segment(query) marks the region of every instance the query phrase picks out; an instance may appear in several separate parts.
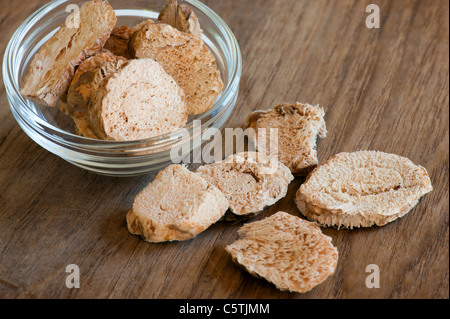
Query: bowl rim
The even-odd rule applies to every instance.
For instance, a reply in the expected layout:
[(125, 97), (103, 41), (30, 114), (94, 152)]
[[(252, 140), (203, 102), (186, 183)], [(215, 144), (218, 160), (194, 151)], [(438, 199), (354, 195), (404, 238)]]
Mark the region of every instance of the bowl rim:
[(222, 105), (227, 105), (233, 97), (233, 92), (238, 90), (240, 80), (242, 72), (242, 58), (240, 47), (234, 34), (224, 20), (216, 13), (206, 5), (197, 0), (184, 0), (196, 9), (207, 15), (223, 36), (223, 40), (228, 44), (231, 54), (236, 59), (232, 59), (234, 63), (228, 70), (228, 78), (227, 85), (213, 103), (211, 109), (201, 114), (195, 120), (191, 121), (184, 126), (166, 134), (144, 139), (128, 141), (119, 141), (103, 140), (88, 138), (68, 132), (57, 127), (44, 120), (35, 113), (29, 106), (29, 100), (20, 94), (20, 90), (18, 80), (14, 81), (12, 71), (9, 66), (13, 65), (10, 59), (14, 59), (13, 52), (15, 42), (22, 40), (22, 35), (27, 33), (43, 16), (52, 10), (71, 0), (54, 0), (41, 7), (34, 12), (16, 29), (6, 47), (3, 59), (2, 74), (4, 81), (4, 85), (9, 103), (11, 108), (15, 109), (14, 115), (21, 116), (23, 120), (34, 128), (40, 130), (44, 127), (45, 135), (52, 135), (51, 139), (61, 143), (70, 144), (74, 146), (79, 146), (83, 144), (93, 149), (124, 148), (129, 148), (134, 146), (143, 147), (142, 144), (151, 145), (155, 146), (161, 144), (178, 141), (188, 131), (190, 135), (194, 128), (194, 121), (201, 121), (201, 131), (207, 128), (217, 115), (222, 115), (220, 112), (207, 121), (203, 121), (214, 113), (220, 110)]

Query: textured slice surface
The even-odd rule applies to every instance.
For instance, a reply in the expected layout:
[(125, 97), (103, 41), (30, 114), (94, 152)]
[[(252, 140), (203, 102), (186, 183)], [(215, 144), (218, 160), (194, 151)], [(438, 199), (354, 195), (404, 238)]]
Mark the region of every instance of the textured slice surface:
[(79, 13), (79, 24), (75, 23), (75, 11), (69, 21), (74, 21), (73, 25), (62, 25), (54, 35), (41, 47), (32, 60), (27, 74), (22, 85), (21, 93), (27, 97), (37, 102), (50, 106), (55, 106), (58, 100), (66, 91), (75, 73), (75, 69), (82, 61), (100, 51), (104, 43), (109, 36), (116, 22), (115, 12), (108, 3), (101, 1), (90, 1), (81, 6)]
[(160, 23), (161, 24), (147, 24), (133, 34), (129, 44), (132, 55), (137, 58), (150, 58), (160, 63), (166, 72), (173, 77), (180, 86), (185, 91), (188, 111), (189, 115), (199, 114), (209, 110), (212, 106), (214, 101), (223, 89), (223, 84), (220, 77), (220, 72), (216, 65), (214, 56), (204, 44), (193, 36), (189, 34), (179, 31), (168, 25)]
[(92, 92), (96, 91), (101, 85), (104, 79), (110, 76), (119, 70), (127, 60), (125, 58), (117, 56), (108, 51), (102, 51), (87, 59), (82, 62), (77, 69), (68, 90), (66, 99), (67, 99), (68, 108), (64, 111), (70, 114), (77, 112), (87, 113), (88, 106)]
[(177, 0), (166, 0), (167, 4), (165, 8), (161, 12), (158, 17), (158, 21), (162, 23), (167, 24), (175, 28), (180, 31), (191, 34), (197, 39), (201, 40), (202, 36), (202, 31), (197, 17), (193, 11), (189, 7), (185, 5), (178, 5)]
[(152, 183), (147, 186), (136, 198), (132, 208), (128, 213), (126, 218), (129, 231), (133, 234), (140, 235), (147, 241), (152, 242), (179, 241), (191, 239), (206, 229), (220, 219), (229, 207), (227, 201), (221, 192), (216, 188), (210, 185), (198, 175), (188, 170), (184, 165), (172, 165), (160, 172)]
[(136, 140), (154, 137), (171, 132), (185, 125), (187, 121), (186, 103), (183, 90), (179, 87), (173, 78), (169, 76), (159, 64), (151, 59), (129, 60), (121, 69), (110, 77), (104, 80), (102, 85), (92, 96), (89, 106), (89, 118), (92, 130), (99, 138), (104, 139), (120, 141)]
[(102, 85), (104, 80), (111, 76), (121, 68), (127, 60), (123, 57), (116, 56), (108, 51), (102, 51), (82, 62), (77, 69), (66, 96), (66, 103), (59, 103), (60, 110), (70, 115), (74, 121), (75, 125), (75, 132), (79, 135), (89, 138), (98, 139), (91, 127), (88, 114), (88, 107), (92, 94)]
[(287, 167), (275, 159), (271, 159), (261, 154), (253, 152), (247, 152), (233, 155), (223, 161), (199, 167), (196, 173), (223, 192), (229, 202), (231, 212), (239, 216), (259, 213), (267, 206), (272, 205), (285, 196), (287, 192), (288, 186), (294, 178)]
[[(264, 111), (257, 111), (250, 114), (246, 120), (245, 128), (253, 128), (256, 134), (248, 136), (253, 140), (258, 151), (268, 154), (275, 152), (270, 148), (274, 147), (278, 154), (278, 159), (289, 168), (294, 175), (307, 175), (318, 163), (316, 147), (317, 137), (325, 138), (327, 133), (324, 118), (325, 113), (323, 109), (319, 107), (306, 104), (297, 103), (295, 104), (282, 104), (277, 106), (270, 110)], [(272, 135), (277, 133), (274, 130), (271, 137), (270, 129), (275, 129), (278, 131), (277, 140)]]
[(135, 31), (140, 29), (143, 25), (148, 24), (154, 23), (154, 20), (148, 19), (133, 27), (125, 26), (127, 25), (119, 26), (115, 27), (112, 31), (110, 36), (105, 43), (103, 47), (105, 49), (111, 51), (114, 55), (119, 56), (125, 57), (127, 59), (131, 59), (132, 57), (128, 49), (129, 41), (131, 37)]
[(93, 132), (89, 121), (89, 117), (87, 113), (83, 112), (79, 112), (75, 111), (71, 116), (75, 124), (75, 133), (80, 136), (93, 139), (99, 139), (99, 137)]
[(304, 293), (309, 291), (334, 273), (338, 259), (338, 252), (331, 242), (331, 238), (323, 234), (318, 226), (295, 216), (283, 212), (279, 212), (269, 217), (260, 221), (247, 224), (240, 228), (238, 232), (239, 238), (236, 242), (226, 247), (235, 262), (242, 266), (252, 275), (263, 278), (274, 284), (279, 290), (286, 291)]
[(325, 226), (333, 226), (350, 228), (357, 227), (369, 227), (373, 225), (381, 226), (393, 221), (407, 214), (417, 203), (422, 196), (432, 190), (431, 181), (425, 168), (416, 165), (406, 158), (394, 154), (372, 151), (361, 151), (352, 153), (340, 153), (318, 167), (308, 176), (307, 180), (299, 189), (296, 196), (296, 202), (299, 209), (306, 217)]
[(133, 31), (131, 27), (127, 26), (118, 26), (113, 29), (110, 36), (107, 40), (104, 45), (104, 49), (108, 50), (115, 54), (115, 55), (125, 57), (127, 60), (132, 58), (128, 50), (128, 43)]

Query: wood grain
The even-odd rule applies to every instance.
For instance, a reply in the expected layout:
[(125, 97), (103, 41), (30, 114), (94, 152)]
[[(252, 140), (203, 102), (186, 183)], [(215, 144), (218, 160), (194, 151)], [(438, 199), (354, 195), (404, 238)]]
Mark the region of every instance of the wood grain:
[[(449, 3), (445, 0), (379, 0), (375, 1), (349, 0), (285, 0), (221, 1), (205, 0), (231, 27), (241, 46), (244, 66), (239, 99), (226, 127), (238, 127), (249, 112), (270, 107), (283, 102), (306, 102), (324, 106), (329, 134), (318, 146), (319, 161), (323, 162), (338, 152), (371, 149), (400, 154), (427, 168), (435, 188), (405, 217), (384, 227), (356, 230), (323, 229), (338, 248), (340, 257), (336, 273), (306, 295), (280, 292), (263, 280), (253, 278), (235, 265), (223, 248), (235, 240), (240, 223), (217, 223), (193, 240), (179, 243), (149, 244), (128, 233), (124, 218), (135, 196), (155, 175), (119, 179), (95, 175), (75, 167), (41, 148), (23, 133), (10, 112), (4, 87), (0, 84), (0, 297), (5, 298), (449, 298), (449, 40)], [(2, 9), (0, 13), (0, 52), (2, 56), (11, 35), (21, 22), (47, 1), (33, 0), (25, 2), (0, 0)], [(297, 179), (291, 184), (287, 196), (256, 218), (260, 219), (281, 210), (296, 215), (300, 215), (292, 200), (303, 179)], [(381, 29), (367, 29), (365, 7), (370, 3), (378, 3), (381, 13)], [(65, 285), (67, 264), (78, 264), (81, 272), (81, 289), (68, 289)], [(368, 264), (378, 264), (381, 274), (381, 289), (368, 289), (365, 285)]]

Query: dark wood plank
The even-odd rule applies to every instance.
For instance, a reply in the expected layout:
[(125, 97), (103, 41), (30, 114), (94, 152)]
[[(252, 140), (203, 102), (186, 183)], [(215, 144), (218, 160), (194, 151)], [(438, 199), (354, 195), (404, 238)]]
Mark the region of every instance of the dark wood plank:
[[(236, 239), (236, 232), (242, 224), (219, 222), (193, 240), (180, 243), (148, 244), (127, 232), (125, 216), (135, 196), (155, 175), (127, 178), (115, 178), (100, 176), (76, 168), (41, 148), (22, 132), (10, 112), (4, 87), (0, 84), (0, 297), (11, 298), (448, 298), (449, 284), (449, 177), (449, 16), (449, 3), (445, 0), (378, 0), (382, 18), (380, 29), (368, 29), (365, 25), (367, 1), (353, 0), (286, 0), (222, 1), (204, 0), (231, 26), (241, 46), (244, 64), (239, 100), (225, 127), (238, 127), (251, 110), (268, 108), (278, 103), (299, 101), (324, 106), (329, 136), (319, 142), (318, 151), (321, 163), (338, 152), (371, 149), (400, 154), (427, 168), (435, 189), (421, 200), (418, 206), (405, 217), (385, 227), (356, 230), (324, 229), (339, 250), (340, 257), (336, 274), (307, 294), (280, 292), (267, 282), (253, 278), (234, 264), (223, 248)], [(0, 51), (2, 55), (12, 33), (25, 18), (47, 1), (31, 0), (26, 2), (11, 1), (3, 3), (0, 15)], [(293, 199), (303, 179), (298, 179), (291, 184), (287, 196), (254, 219), (260, 219), (281, 210), (300, 216)], [(81, 272), (81, 289), (68, 289), (65, 285), (67, 264), (78, 264)], [(367, 289), (365, 267), (370, 264), (380, 265), (381, 289)]]

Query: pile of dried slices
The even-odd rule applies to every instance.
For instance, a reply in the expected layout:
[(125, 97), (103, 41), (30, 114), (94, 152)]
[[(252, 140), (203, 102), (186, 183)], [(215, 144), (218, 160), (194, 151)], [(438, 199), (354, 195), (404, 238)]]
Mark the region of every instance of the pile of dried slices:
[[(299, 188), (295, 200), (298, 209), (309, 221), (280, 211), (265, 219), (244, 225), (238, 232), (239, 239), (226, 247), (233, 259), (254, 275), (268, 280), (281, 290), (306, 293), (334, 273), (338, 259), (337, 249), (319, 227), (358, 228), (384, 225), (407, 214), (432, 187), (427, 171), (404, 157), (373, 151), (362, 151), (338, 154), (319, 166), (316, 148), (317, 139), (326, 137), (325, 111), (318, 106), (297, 103), (279, 105), (270, 110), (253, 112), (247, 118), (244, 128), (251, 128), (257, 151), (235, 154), (220, 162), (202, 166), (192, 173), (183, 165), (172, 165), (161, 171), (156, 177), (136, 198), (126, 218), (129, 231), (149, 242), (179, 241), (192, 239), (217, 221), (225, 219), (225, 214), (231, 214), (237, 219), (249, 219), (283, 198), (295, 176), (307, 176), (306, 182)], [(55, 106), (72, 117), (78, 133), (86, 137), (118, 141), (144, 139), (170, 132), (185, 125), (189, 116), (209, 110), (224, 87), (214, 57), (202, 41), (199, 20), (188, 7), (178, 5), (176, 0), (167, 0), (168, 4), (160, 14), (157, 22), (148, 20), (133, 27), (116, 26), (116, 16), (107, 1), (89, 1), (80, 8), (80, 22), (78, 28), (61, 27), (33, 58), (21, 90), (24, 96), (50, 106)], [(266, 147), (271, 141), (267, 129), (278, 129), (277, 156), (268, 156)]]
[(133, 27), (123, 26), (115, 27), (116, 18), (113, 8), (105, 1), (90, 1), (81, 6), (79, 13), (80, 20), (77, 28), (63, 24), (53, 37), (43, 45), (31, 61), (28, 72), (22, 85), (21, 93), (28, 98), (42, 104), (58, 107), (73, 118), (77, 133), (85, 137), (108, 140), (125, 141), (144, 139), (169, 133), (185, 125), (189, 115), (197, 115), (210, 109), (223, 88), (223, 83), (213, 55), (202, 41), (201, 36), (202, 32), (196, 15), (187, 7), (171, 0), (160, 14), (157, 21), (147, 20)]
[[(225, 248), (234, 260), (255, 276), (265, 278), (281, 290), (305, 293), (322, 282), (335, 271), (338, 259), (338, 251), (333, 245), (330, 237), (323, 234), (319, 226), (353, 229), (361, 227), (382, 226), (407, 214), (418, 202), (421, 197), (433, 189), (426, 169), (401, 156), (374, 151), (362, 151), (338, 154), (319, 166), (315, 144), (318, 137), (325, 137), (326, 133), (323, 108), (297, 103), (293, 105), (284, 104), (267, 111), (256, 111), (249, 115), (245, 126), (254, 128), (254, 142), (259, 152), (246, 152), (233, 155), (223, 161), (205, 165), (192, 172), (182, 165), (172, 165), (160, 172), (154, 181), (140, 192), (126, 218), (129, 231), (150, 242), (159, 242), (191, 239), (219, 220), (230, 219), (227, 213), (234, 216), (231, 220), (251, 218), (284, 197), (295, 176), (307, 176), (306, 180), (297, 191), (295, 201), (299, 210), (309, 221), (281, 211), (265, 219), (244, 225), (238, 232), (239, 239)], [(258, 134), (258, 129), (278, 128), (278, 153), (276, 157), (265, 155), (265, 146), (270, 134)]]

